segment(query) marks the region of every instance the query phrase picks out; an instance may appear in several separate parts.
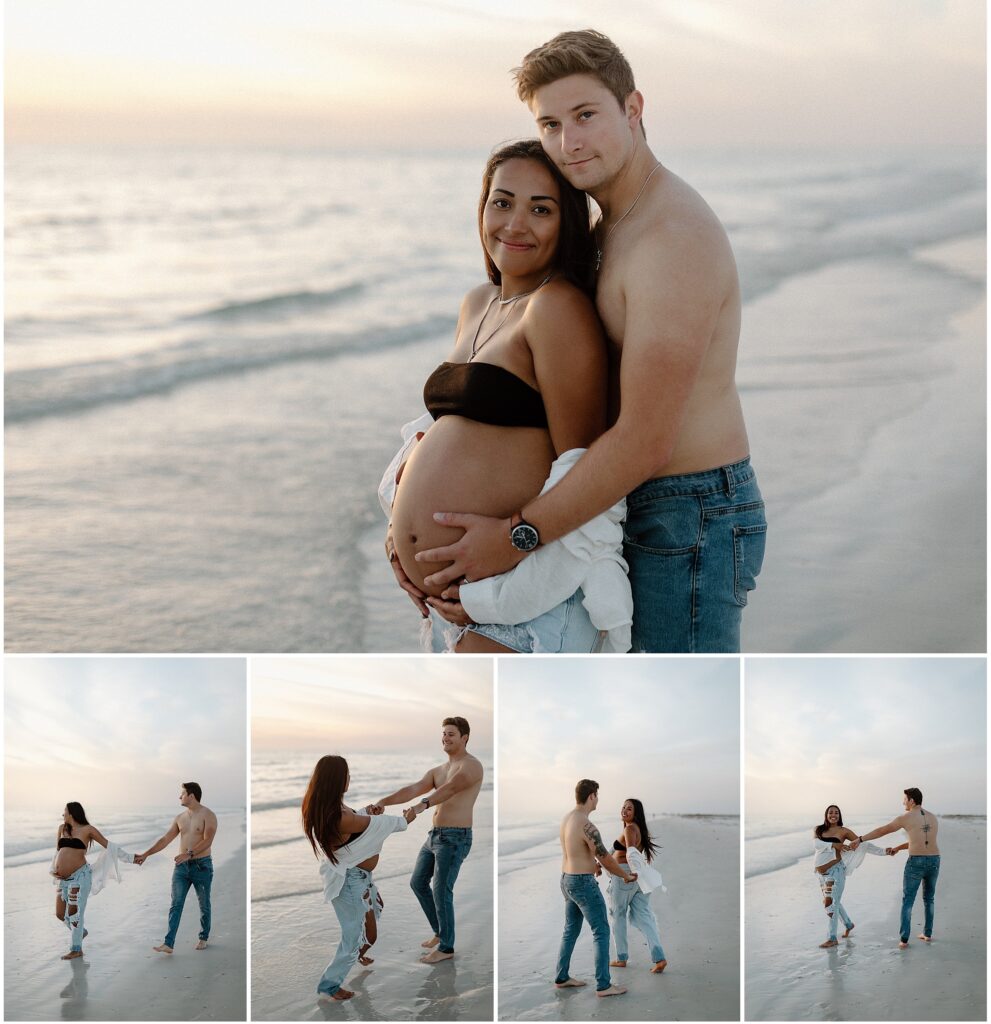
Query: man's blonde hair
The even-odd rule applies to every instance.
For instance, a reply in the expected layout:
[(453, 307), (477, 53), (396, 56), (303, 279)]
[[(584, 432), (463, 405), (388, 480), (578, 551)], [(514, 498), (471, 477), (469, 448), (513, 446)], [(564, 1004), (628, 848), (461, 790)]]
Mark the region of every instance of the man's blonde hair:
[(632, 69), (619, 48), (605, 35), (592, 29), (563, 32), (525, 56), (520, 67), (512, 69), (519, 98), (529, 106), (537, 89), (570, 75), (585, 74), (596, 77), (615, 97), (620, 106), (624, 108), (626, 98), (636, 89)]

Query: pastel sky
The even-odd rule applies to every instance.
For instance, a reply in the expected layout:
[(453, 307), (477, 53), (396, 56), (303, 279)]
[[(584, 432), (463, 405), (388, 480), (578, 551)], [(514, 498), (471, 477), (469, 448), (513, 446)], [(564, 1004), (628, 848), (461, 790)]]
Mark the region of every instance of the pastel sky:
[(384, 657), (277, 657), (252, 659), (252, 743), (255, 750), (273, 749), (347, 753), (422, 753), (425, 747), (440, 750), (441, 723), (445, 717), (466, 717), (472, 729), (468, 749), (480, 756), (489, 756), (493, 750), (492, 663), (488, 658)]
[(985, 6), (982, 0), (756, 0), (639, 0), (607, 5), (588, 0), (381, 0), (350, 4), (304, 0), (213, 0), (206, 4), (189, 0), (6, 0), (6, 129), (8, 142), (107, 141), (284, 144), (341, 148), (489, 148), (498, 141), (533, 132), (530, 120), (514, 93), (508, 73), (528, 51), (564, 29), (595, 27), (615, 40), (629, 58), (647, 102), (645, 118), (651, 137), (674, 146), (802, 146), (979, 144), (985, 137)]
[(745, 683), (745, 794), (747, 815), (817, 814), (830, 803), (839, 804), (847, 815), (899, 813), (903, 789), (914, 786), (922, 790), (926, 804), (936, 813), (986, 813), (986, 665), (982, 659), (747, 659)]
[(600, 783), (600, 818), (617, 817), (622, 802), (631, 795), (643, 801), (647, 813), (739, 813), (739, 664), (732, 659), (555, 658), (551, 659), (504, 659), (500, 662), (498, 716), (499, 738), (499, 804), (501, 820), (534, 821), (547, 818), (556, 822), (574, 803), (574, 786), (584, 776)]
[(124, 657), (106, 658), (6, 657), (4, 667), (5, 798), (8, 809), (38, 810), (50, 805), (59, 810), (71, 798), (88, 806), (111, 800), (117, 810), (176, 807), (181, 782), (197, 781), (203, 789), (203, 803), (218, 809), (246, 806), (246, 766), (247, 692), (245, 659)]

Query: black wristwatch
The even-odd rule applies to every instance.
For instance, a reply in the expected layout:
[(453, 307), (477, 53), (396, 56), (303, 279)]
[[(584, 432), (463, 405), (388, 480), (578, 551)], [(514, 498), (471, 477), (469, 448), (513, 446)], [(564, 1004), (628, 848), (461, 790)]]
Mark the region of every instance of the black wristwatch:
[(519, 551), (526, 553), (535, 549), (540, 543), (539, 533), (535, 527), (523, 519), (521, 512), (517, 512), (511, 517), (510, 540), (513, 546)]

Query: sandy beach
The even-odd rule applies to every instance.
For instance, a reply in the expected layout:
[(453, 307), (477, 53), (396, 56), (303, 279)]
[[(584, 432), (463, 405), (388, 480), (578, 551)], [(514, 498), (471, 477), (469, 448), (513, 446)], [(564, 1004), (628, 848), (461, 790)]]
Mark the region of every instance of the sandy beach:
[(924, 918), (920, 892), (913, 911), (910, 947), (905, 952), (897, 948), (904, 852), (895, 859), (868, 857), (848, 880), (843, 902), (856, 927), (852, 936), (828, 951), (817, 947), (825, 937), (824, 915), (809, 856), (786, 868), (748, 878), (745, 886), (746, 1020), (986, 1020), (986, 821), (981, 818), (942, 818), (940, 830), (941, 872), (937, 885), (933, 943), (928, 945), (915, 939)]
[[(455, 959), (431, 967), (418, 962), (422, 941), (429, 937), (429, 927), (407, 882), (430, 823), (422, 818), (387, 841), (375, 878), (386, 907), (379, 922), (379, 939), (369, 954), (375, 963), (366, 969), (356, 965), (345, 981), (356, 997), (344, 1003), (317, 1003), (316, 982), (334, 954), (341, 933), (334, 909), (323, 901), (312, 851), (302, 836), (256, 852), (260, 868), (253, 876), (252, 905), (252, 1020), (491, 1020), (493, 1011), (492, 791), (482, 791), (476, 805), (472, 850), (463, 865), (455, 889), (457, 930)], [(269, 854), (303, 866), (305, 881), (289, 894), (269, 895), (268, 887), (278, 882), (266, 864)]]
[[(591, 983), (584, 989), (556, 990), (551, 982), (564, 919), (559, 885), (560, 853), (556, 835), (520, 856), (500, 861), (499, 894), (499, 1019), (504, 1020), (739, 1020), (739, 819), (734, 817), (697, 817), (665, 816), (648, 823), (662, 845), (659, 864), (668, 893), (653, 892), (651, 899), (669, 966), (661, 976), (651, 975), (647, 949), (639, 932), (630, 927), (630, 961), (626, 969), (612, 969), (612, 980), (629, 988), (626, 995), (602, 1000), (595, 996), (591, 931), (584, 927), (572, 960), (572, 975)], [(607, 882), (600, 878), (604, 896)]]
[(122, 883), (109, 882), (105, 890), (91, 898), (86, 913), (87, 936), (83, 958), (65, 962), (59, 958), (68, 948), (66, 927), (54, 917), (54, 890), (47, 875), (48, 865), (30, 864), (5, 869), (5, 919), (4, 1019), (9, 1020), (211, 1020), (234, 1021), (246, 1019), (246, 849), (242, 814), (239, 825), (222, 821), (213, 849), (215, 875), (212, 890), (212, 927), (208, 950), (194, 951), (200, 919), (194, 892), (188, 893), (174, 954), (171, 958), (151, 951), (164, 937), (168, 917), (172, 856), (168, 850), (149, 859), (143, 866), (122, 865)]
[[(986, 271), (984, 234), (917, 251), (915, 260), (851, 261), (795, 278), (746, 308), (740, 372), (751, 442), (768, 510), (769, 535), (763, 572), (744, 618), (745, 651), (964, 652), (985, 650), (985, 306), (980, 292)], [(773, 401), (760, 391), (768, 352), (783, 352), (793, 351), (792, 380), (773, 383)]]

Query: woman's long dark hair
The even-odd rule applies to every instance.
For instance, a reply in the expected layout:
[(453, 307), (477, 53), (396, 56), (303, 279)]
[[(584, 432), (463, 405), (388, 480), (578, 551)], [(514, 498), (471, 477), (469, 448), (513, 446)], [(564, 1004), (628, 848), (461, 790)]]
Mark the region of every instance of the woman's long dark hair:
[(823, 823), (815, 828), (815, 834), (817, 838), (822, 839), (823, 833), (829, 828), (833, 827), (828, 821), (828, 814), (829, 810), (835, 808), (838, 813), (839, 819), (837, 825), (843, 827), (842, 813), (838, 805), (828, 805), (824, 812), (824, 816)]
[(302, 818), (303, 830), (310, 842), (317, 857), (322, 852), (333, 864), (337, 862), (332, 850), (342, 844), (343, 838), (340, 828), (343, 806), (343, 799), (349, 774), (348, 764), (343, 757), (336, 755), (326, 755), (317, 762), (308, 785), (302, 804)]
[(660, 848), (652, 839), (646, 821), (645, 814), (642, 802), (635, 798), (627, 798), (627, 802), (631, 803), (634, 809), (633, 822), (638, 827), (640, 834), (640, 841), (637, 845), (649, 864), (652, 860), (654, 855)]
[[(66, 804), (66, 809), (77, 824), (84, 825), (89, 825), (83, 806), (78, 802), (73, 801)], [(72, 825), (68, 823), (63, 823), (65, 832), (68, 836), (72, 834)]]
[(495, 171), (502, 164), (513, 159), (533, 160), (549, 171), (559, 187), (561, 216), (559, 237), (553, 268), (587, 294), (593, 294), (595, 282), (596, 243), (591, 227), (588, 199), (586, 194), (569, 183), (546, 154), (538, 140), (530, 139), (507, 144), (492, 153), (485, 167), (478, 209), (478, 224), (487, 274), (492, 284), (501, 285), (501, 274), (484, 245), (483, 217)]

